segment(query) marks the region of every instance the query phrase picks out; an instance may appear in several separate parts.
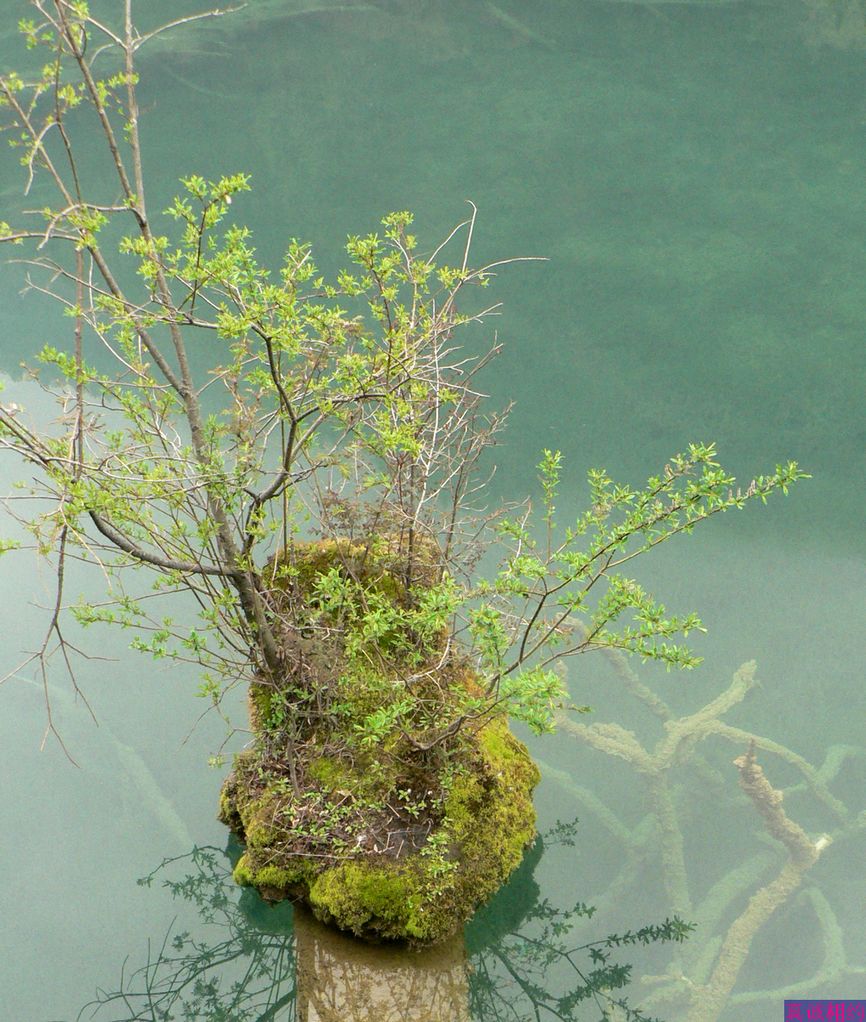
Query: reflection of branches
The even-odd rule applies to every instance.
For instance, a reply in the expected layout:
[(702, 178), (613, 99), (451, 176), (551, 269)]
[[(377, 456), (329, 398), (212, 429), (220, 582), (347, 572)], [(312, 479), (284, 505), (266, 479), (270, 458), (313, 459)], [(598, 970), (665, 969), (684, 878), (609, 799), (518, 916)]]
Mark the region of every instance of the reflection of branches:
[[(413, 1022), (472, 1019), (476, 1022), (575, 1020), (581, 1007), (591, 1006), (605, 1019), (650, 1022), (647, 1016), (629, 1006), (621, 994), (631, 977), (631, 967), (612, 960), (617, 948), (663, 941), (681, 941), (691, 928), (677, 919), (578, 945), (570, 935), (578, 921), (590, 918), (595, 910), (581, 903), (569, 911), (540, 898), (532, 874), (545, 846), (541, 838), (511, 882), (475, 919), (466, 932), (468, 955), (461, 942), (417, 953), (392, 947), (372, 947), (322, 929), (306, 912), (293, 918), (286, 903), (276, 909), (263, 905), (254, 893), (238, 891), (222, 853), (208, 846), (165, 861), (139, 883), (149, 887), (158, 877), (174, 896), (194, 905), (200, 920), (192, 934), (174, 923), (158, 946), (148, 946), (147, 964), (129, 973), (124, 963), (118, 990), (102, 991), (77, 1016), (104, 1022), (165, 1022), (180, 1018), (206, 1022), (291, 1022), (295, 1019), (348, 1022), (412, 1018)], [(571, 844), (574, 824), (559, 824), (546, 834), (549, 844)], [(170, 873), (180, 862), (191, 868), (181, 879), (171, 879)]]
[[(687, 1022), (716, 1022), (728, 1003), (780, 1000), (794, 988), (732, 994), (755, 937), (770, 917), (796, 894), (819, 855), (834, 841), (866, 830), (866, 812), (858, 817), (829, 788), (847, 760), (863, 752), (846, 746), (832, 747), (819, 769), (782, 744), (724, 722), (720, 717), (743, 700), (755, 684), (755, 663), (743, 664), (728, 687), (699, 710), (679, 718), (618, 657), (613, 666), (625, 690), (665, 729), (654, 747), (645, 745), (638, 735), (615, 724), (586, 725), (563, 719), (562, 728), (594, 750), (626, 761), (643, 782), (648, 812), (637, 827), (626, 826), (613, 806), (581, 787), (560, 771), (545, 768), (543, 772), (573, 794), (621, 846), (624, 857), (600, 904), (635, 900), (647, 861), (660, 862), (667, 910), (697, 922), (698, 938), (675, 955), (664, 975), (643, 978), (656, 988), (642, 1001), (649, 1006), (681, 1007)], [(695, 863), (687, 859), (681, 794), (689, 807), (709, 801), (720, 811), (723, 776), (700, 755), (699, 745), (709, 737), (720, 737), (747, 751), (734, 761), (740, 772), (740, 786), (758, 813), (768, 836), (784, 850), (785, 857), (765, 851), (738, 863), (696, 901)], [(801, 992), (866, 971), (848, 962), (837, 917), (828, 900), (813, 886), (802, 892), (818, 920), (825, 958), (809, 984), (794, 986)], [(810, 838), (782, 807), (783, 792), (773, 788), (755, 759), (758, 751), (774, 755), (802, 778), (785, 793), (809, 794), (815, 810), (824, 816), (829, 833)], [(679, 780), (683, 766), (688, 770), (685, 787)], [(733, 796), (726, 801), (735, 809)]]
[[(575, 945), (568, 939), (576, 922), (594, 915), (593, 907), (578, 903), (570, 911), (556, 908), (546, 899), (533, 907), (518, 931), (504, 934), (484, 952), (472, 957), (470, 986), (472, 1018), (528, 1022), (545, 1018), (567, 1021), (579, 1018), (574, 1011), (585, 1002), (591, 1002), (600, 1013), (602, 1020), (621, 1019), (631, 1022), (652, 1022), (642, 1011), (630, 1007), (625, 998), (613, 995), (631, 982), (631, 966), (611, 961), (613, 950), (623, 946), (644, 945), (661, 941), (682, 941), (693, 927), (676, 918), (588, 943)], [(550, 982), (561, 968), (572, 978), (565, 993), (560, 992), (557, 982)], [(588, 958), (591, 969), (583, 964)]]
[[(648, 1017), (630, 1006), (620, 993), (631, 980), (631, 967), (611, 960), (616, 948), (660, 941), (682, 941), (691, 928), (676, 918), (588, 943), (576, 944), (572, 934), (583, 921), (591, 919), (596, 909), (581, 902), (569, 909), (552, 904), (548, 898), (539, 899), (539, 892), (531, 877), (543, 850), (557, 844), (573, 846), (577, 820), (570, 823), (558, 822), (541, 836), (503, 893), (478, 913), (467, 928), (466, 938), (470, 953), (470, 1000), (473, 1020), (519, 1022), (546, 1019), (572, 1020), (583, 1016), (576, 1012), (590, 1004), (606, 1019), (640, 1021)], [(531, 884), (531, 901), (526, 896), (526, 889)], [(502, 907), (512, 916), (503, 918)]]
[(166, 1022), (177, 1017), (207, 1022), (247, 1022), (289, 1021), (294, 1018), (295, 990), (293, 943), (292, 934), (270, 933), (254, 927), (238, 907), (237, 888), (218, 848), (195, 848), (190, 854), (167, 860), (140, 882), (148, 887), (163, 870), (178, 862), (190, 862), (195, 871), (177, 881), (166, 879), (162, 882), (176, 895), (195, 905), (204, 924), (216, 931), (216, 938), (203, 939), (171, 926), (155, 953), (149, 943), (147, 963), (128, 975), (124, 964), (117, 991), (99, 991), (96, 999), (83, 1008), (77, 1018), (97, 1018), (102, 1022)]

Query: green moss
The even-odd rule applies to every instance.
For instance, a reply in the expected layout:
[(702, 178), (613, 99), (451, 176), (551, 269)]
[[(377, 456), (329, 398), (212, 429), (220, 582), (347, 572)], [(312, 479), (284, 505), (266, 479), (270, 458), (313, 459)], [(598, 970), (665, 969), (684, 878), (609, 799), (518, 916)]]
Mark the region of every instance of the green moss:
[(309, 894), (310, 905), (319, 918), (359, 935), (375, 935), (385, 938), (405, 937), (412, 913), (415, 892), (406, 870), (361, 861), (346, 863), (326, 871), (311, 884)]
[(490, 723), (477, 738), (475, 769), (466, 769), (453, 780), (440, 827), (438, 847), (431, 855), (431, 843), (402, 862), (376, 861), (353, 861), (322, 871), (309, 887), (309, 902), (315, 913), (325, 921), (366, 938), (408, 940), (415, 943), (432, 943), (448, 936), (471, 916), (476, 907), (496, 892), (522, 860), (523, 853), (535, 837), (534, 814), (530, 793), (540, 777), (524, 746), (512, 736), (503, 720)]
[(319, 919), (366, 939), (407, 941), (416, 944), (429, 944), (448, 936), (462, 921), (462, 917), (454, 915), (453, 898), (444, 897), (441, 887), (434, 892), (429, 884), (422, 859), (417, 858), (402, 865), (390, 863), (352, 862), (325, 871), (310, 885), (309, 904)]
[(244, 853), (237, 862), (233, 870), (233, 878), (238, 885), (245, 886), (254, 886), (254, 872), (250, 865), (249, 855)]
[[(396, 605), (404, 605), (408, 599), (402, 572), (406, 557), (400, 546), (404, 541), (399, 533), (372, 537), (368, 543), (356, 542), (346, 538), (335, 538), (312, 542), (297, 542), (278, 556), (271, 566), (272, 583), (274, 590), (285, 592), (292, 590), (302, 593), (311, 591), (317, 579), (336, 566), (368, 592), (377, 593)], [(416, 551), (413, 563), (416, 584), (429, 585), (439, 581), (441, 572), (441, 554), (437, 545), (428, 540), (416, 540)]]
[(281, 555), (275, 563), (275, 588), (283, 591), (293, 588), (303, 592), (312, 589), (318, 576), (325, 574), (335, 566), (343, 568), (346, 574), (354, 578), (366, 589), (379, 592), (392, 599), (398, 599), (402, 591), (399, 581), (389, 569), (395, 555), (382, 540), (373, 541), (369, 546), (346, 539), (328, 539), (316, 542), (294, 544), (288, 552)]
[(248, 706), (251, 728), (255, 732), (261, 731), (265, 723), (271, 716), (273, 688), (254, 681), (249, 687), (248, 696)]
[(235, 798), (234, 794), (229, 788), (228, 784), (224, 784), (219, 796), (219, 804), (218, 819), (231, 829), (235, 833), (240, 833), (242, 830), (242, 823), (236, 809)]
[[(424, 749), (428, 734), (466, 710), (466, 700), (478, 695), (473, 670), (456, 658), (418, 675), (410, 688), (404, 681), (406, 664), (384, 647), (379, 633), (375, 657), (345, 653), (354, 620), (349, 613), (311, 649), (310, 663), (324, 662), (327, 702), (306, 720), (300, 712), (290, 743), (274, 722), (274, 689), (256, 682), (250, 687), (250, 719), (257, 742), (238, 758), (222, 792), (220, 814), (248, 846), (235, 869), (236, 882), (256, 888), (266, 900), (304, 899), (321, 920), (368, 939), (430, 944), (452, 935), (509, 877), (536, 834), (531, 792), (540, 777), (526, 750), (501, 719), (488, 723), (479, 733), (460, 732), (447, 742)], [(366, 593), (375, 592), (400, 609), (396, 622), (410, 603), (398, 566), (404, 562), (394, 536), (373, 539), (368, 547), (344, 539), (296, 545), (275, 564), (275, 591), (285, 594), (287, 612), (304, 614), (316, 577), (338, 565)], [(300, 793), (292, 789), (280, 748), (299, 749), (291, 775), (299, 781)], [(426, 567), (430, 582), (438, 581), (437, 552), (431, 547)], [(293, 683), (303, 690), (305, 678)]]
[[(482, 773), (458, 778), (446, 803), (445, 821), (461, 849), (461, 855), (469, 864), (473, 883), (477, 885), (481, 900), (486, 900), (520, 864), (524, 851), (535, 839), (535, 816), (531, 798), (532, 791), (541, 778), (524, 745), (513, 736), (504, 720), (495, 720), (487, 725), (480, 734), (480, 749), (485, 761), (485, 769)], [(493, 787), (483, 791), (483, 778)]]
[(250, 802), (241, 815), (244, 826), (246, 844), (252, 848), (265, 848), (279, 842), (280, 830), (275, 821), (283, 800), (280, 792), (271, 789), (259, 798)]
[(235, 755), (232, 770), (224, 782), (220, 794), (218, 818), (232, 830), (241, 840), (245, 840), (246, 814), (247, 806), (256, 796), (251, 793), (249, 778), (255, 772), (258, 753), (253, 749), (247, 749)]
[(363, 764), (350, 764), (336, 757), (320, 756), (313, 759), (307, 767), (307, 772), (310, 777), (321, 785), (323, 789), (329, 792), (344, 791), (357, 792), (365, 786), (365, 780), (370, 781), (365, 776)]
[(332, 757), (321, 756), (312, 760), (308, 766), (308, 773), (312, 779), (318, 782), (328, 789), (333, 790), (341, 786), (346, 774), (345, 769), (340, 761)]
[[(227, 784), (223, 795), (224, 815), (238, 811), (246, 834), (247, 849), (233, 872), (237, 883), (254, 886), (270, 901), (291, 895), (305, 898), (319, 919), (371, 940), (394, 939), (425, 945), (448, 937), (471, 916), (476, 908), (496, 892), (518, 865), (535, 836), (535, 817), (530, 794), (540, 775), (524, 746), (513, 736), (504, 720), (495, 720), (470, 739), (466, 763), (451, 777), (439, 824), (423, 847), (399, 859), (361, 853), (335, 866), (323, 865), (323, 861), (287, 854), (273, 819), (288, 796), (282, 787), (242, 800), (243, 770), (236, 770), (232, 784)], [(358, 778), (357, 765), (351, 767), (335, 757), (320, 756), (309, 762), (308, 773), (326, 788), (342, 791)]]
[(376, 802), (381, 798), (382, 793), (390, 790), (394, 785), (396, 771), (394, 767), (378, 761), (369, 755), (358, 755), (352, 764), (336, 757), (322, 756), (314, 758), (307, 766), (307, 774), (309, 778), (319, 784), (326, 793), (351, 793), (356, 800)]
[(290, 892), (307, 883), (310, 879), (313, 868), (309, 862), (296, 861), (289, 868), (268, 864), (257, 867), (251, 854), (247, 852), (240, 857), (233, 871), (233, 878), (240, 886), (253, 886), (269, 896), (267, 900), (279, 900), (287, 897)]

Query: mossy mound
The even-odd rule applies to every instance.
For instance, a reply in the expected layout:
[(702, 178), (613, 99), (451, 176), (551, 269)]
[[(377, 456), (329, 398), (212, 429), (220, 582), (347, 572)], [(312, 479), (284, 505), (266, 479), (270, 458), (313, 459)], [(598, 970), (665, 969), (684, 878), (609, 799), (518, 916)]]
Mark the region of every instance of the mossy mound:
[[(310, 799), (309, 791), (299, 800), (282, 787), (253, 797), (245, 783), (255, 763), (249, 753), (242, 754), (223, 789), (220, 816), (247, 845), (233, 873), (238, 883), (256, 887), (266, 900), (297, 899), (305, 901), (320, 920), (369, 940), (393, 939), (428, 945), (450, 936), (510, 877), (535, 837), (535, 815), (530, 795), (540, 776), (524, 745), (516, 739), (502, 720), (494, 720), (474, 736), (474, 753), (454, 775), (442, 806), (442, 815), (423, 841), (408, 840), (405, 826), (397, 829), (405, 844), (401, 850), (392, 839), (384, 849), (369, 832), (358, 839), (356, 853), (340, 852), (333, 862), (321, 856), (289, 854), (275, 820), (290, 818)], [(314, 792), (329, 802), (346, 793), (330, 779)]]
[(531, 793), (540, 776), (526, 749), (500, 716), (490, 720), (480, 711), (487, 703), (471, 668), (461, 658), (442, 623), (447, 615), (447, 589), (432, 546), (420, 547), (408, 558), (398, 539), (386, 537), (367, 543), (339, 541), (297, 545), (274, 564), (272, 599), (288, 622), (286, 678), (255, 681), (250, 690), (250, 715), (255, 741), (238, 757), (221, 793), (220, 817), (247, 846), (233, 873), (238, 883), (255, 887), (268, 902), (289, 899), (305, 902), (320, 920), (369, 940), (402, 940), (421, 946), (448, 938), (508, 879), (536, 835)]

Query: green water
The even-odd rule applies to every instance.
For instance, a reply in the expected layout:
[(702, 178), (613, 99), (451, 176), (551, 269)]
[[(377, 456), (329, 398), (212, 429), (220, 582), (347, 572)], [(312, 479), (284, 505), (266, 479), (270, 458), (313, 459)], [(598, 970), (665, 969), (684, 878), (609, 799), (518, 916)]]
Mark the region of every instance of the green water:
[[(640, 578), (676, 610), (699, 609), (711, 632), (698, 642), (706, 664), (688, 677), (640, 670), (676, 715), (693, 713), (724, 689), (741, 662), (756, 659), (760, 684), (723, 719), (789, 748), (824, 770), (829, 790), (855, 818), (865, 807), (862, 524), (866, 305), (866, 41), (855, 2), (645, 2), (395, 0), (341, 5), (255, 0), (242, 13), (168, 37), (141, 61), (153, 208), (166, 203), (180, 174), (250, 171), (255, 191), (236, 203), (263, 256), (276, 262), (289, 236), (311, 239), (324, 268), (337, 267), (344, 234), (368, 232), (389, 209), (414, 209), (418, 234), (430, 247), (464, 214), (466, 198), (478, 205), (477, 258), (543, 254), (550, 262), (508, 267), (494, 285), (504, 313), (488, 322), (507, 347), (486, 378), (495, 403), (516, 402), (494, 485), (511, 498), (531, 490), (539, 449), (560, 446), (570, 470), (561, 505), (580, 503), (589, 465), (636, 482), (691, 440), (712, 440), (743, 479), (794, 456), (814, 475), (783, 501), (716, 521), (643, 565)], [(51, 739), (39, 753), (45, 710), (31, 668), (0, 688), (4, 882), (0, 896), (0, 1015), (23, 1022), (73, 1019), (98, 987), (110, 992), (150, 957), (168, 977), (178, 968), (158, 953), (170, 925), (223, 954), (214, 970), (221, 988), (198, 1002), (196, 1018), (292, 1018), (295, 1010), (292, 921), (244, 901), (225, 882), (225, 832), (213, 819), (220, 778), (205, 762), (223, 730), (207, 718), (183, 744), (200, 711), (192, 671), (155, 669), (108, 634), (79, 677), (101, 724), (96, 728), (57, 670), (54, 710), (78, 770)], [(466, 935), (470, 970), (461, 981), (460, 953), (443, 968), (455, 988), (453, 1018), (533, 1018), (531, 999), (560, 998), (575, 986), (575, 974), (557, 957), (544, 979), (522, 952), (543, 930), (541, 905), (563, 914), (578, 900), (600, 905), (592, 921), (576, 924), (571, 946), (664, 917), (672, 909), (650, 801), (628, 761), (596, 752), (566, 733), (531, 744), (550, 768), (536, 796), (544, 842), (531, 864)], [(781, 1015), (780, 995), (866, 997), (864, 827), (842, 822), (805, 788), (795, 768), (769, 751), (758, 758), (792, 817), (811, 835), (836, 836), (798, 890), (754, 936), (722, 1022)], [(697, 984), (709, 975), (717, 942), (786, 859), (738, 788), (733, 760), (745, 747), (716, 737), (701, 744), (709, 768), (685, 753), (669, 774), (683, 843), (690, 917), (702, 924), (679, 958), (663, 947), (622, 955), (638, 976), (680, 972)], [(19, 362), (66, 324), (39, 295), (19, 296), (23, 269), (8, 265), (0, 278), (0, 362), (13, 400), (39, 406), (35, 387), (20, 381)], [(0, 561), (0, 677), (39, 644), (51, 573), (16, 554)], [(594, 705), (593, 721), (618, 720), (650, 747), (665, 730), (624, 689), (610, 664), (585, 658), (570, 673), (574, 700)], [(215, 866), (192, 890), (200, 903), (135, 880), (195, 845), (217, 847)], [(663, 1019), (704, 1022), (684, 982), (633, 983), (629, 997)], [(411, 969), (389, 990), (395, 1018), (421, 1019), (434, 1001)], [(341, 968), (323, 951), (318, 979), (339, 1012)], [(226, 1009), (232, 981), (262, 968), (259, 993)], [(7, 155), (0, 164), (0, 216), (15, 200), (16, 166)], [(193, 5), (153, 0), (140, 5), (147, 25)], [(0, 64), (18, 63), (18, 45), (6, 28), (0, 34)], [(577, 817), (575, 844), (557, 843), (549, 828)], [(25, 474), (7, 458), (0, 461), (0, 492)], [(164, 876), (199, 876), (201, 867), (181, 859)], [(96, 1018), (137, 1018), (118, 1001)]]

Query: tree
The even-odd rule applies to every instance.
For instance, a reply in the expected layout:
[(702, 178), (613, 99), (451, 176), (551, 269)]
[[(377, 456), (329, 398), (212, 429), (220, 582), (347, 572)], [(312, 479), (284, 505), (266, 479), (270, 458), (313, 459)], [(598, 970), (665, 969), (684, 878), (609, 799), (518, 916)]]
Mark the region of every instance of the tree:
[[(55, 295), (71, 319), (67, 335), (39, 353), (40, 379), (63, 408), (59, 432), (28, 420), (24, 409), (0, 404), (0, 444), (36, 468), (48, 510), (25, 520), (39, 551), (56, 559), (56, 598), (43, 647), (33, 656), (42, 671), (58, 651), (72, 674), (72, 649), (63, 631), (65, 565), (71, 557), (99, 565), (107, 581), (106, 600), (70, 608), (80, 624), (116, 623), (134, 630), (133, 646), (155, 656), (190, 660), (203, 668), (202, 694), (218, 705), (228, 685), (250, 683), (255, 753), (237, 768), (226, 792), (223, 817), (248, 838), (275, 786), (298, 811), (273, 837), (277, 810), (271, 805), (269, 849), (290, 846), (294, 857), (348, 860), (417, 851), (446, 886), (453, 867), (456, 791), (492, 722), (509, 714), (541, 733), (568, 699), (557, 662), (592, 649), (614, 648), (688, 669), (700, 660), (676, 638), (702, 626), (696, 614), (671, 615), (621, 569), (632, 559), (716, 514), (782, 489), (803, 475), (793, 461), (739, 489), (707, 444), (691, 444), (639, 488), (615, 483), (602, 471), (590, 471), (591, 507), (562, 528), (556, 502), (562, 462), (558, 451), (542, 452), (539, 521), (528, 504), (485, 508), (486, 456), (505, 418), (486, 411), (477, 378), (499, 346), (476, 353), (460, 343), (459, 331), (498, 309), (479, 300), (504, 262), (475, 267), (470, 260), (476, 210), (429, 255), (419, 250), (408, 212), (385, 217), (382, 233), (348, 238), (349, 269), (330, 282), (314, 267), (310, 246), (294, 240), (273, 275), (257, 261), (249, 231), (231, 220), (234, 200), (250, 189), (242, 172), (212, 182), (191, 174), (164, 215), (150, 210), (139, 128), (136, 53), (145, 43), (190, 18), (141, 34), (127, 0), (120, 27), (100, 21), (82, 0), (32, 0), (35, 17), (20, 23), (27, 42), (46, 61), (36, 73), (0, 76), (8, 127), (30, 185), (39, 175), (57, 195), (33, 220), (0, 225), (0, 241), (26, 247), (31, 286)], [(112, 181), (88, 180), (79, 157), (84, 119), (99, 138)], [(195, 627), (160, 613), (160, 596), (184, 592), (199, 609)], [(286, 872), (268, 884), (261, 865), (239, 877), (280, 895), (291, 891)], [(492, 579), (477, 576), (477, 560), (494, 545), (501, 551), (501, 568)], [(143, 570), (156, 577), (149, 594), (126, 586)], [(530, 790), (535, 775), (524, 763), (511, 780)], [(372, 793), (357, 779), (358, 765), (381, 782)], [(511, 822), (523, 844), (532, 830)]]

